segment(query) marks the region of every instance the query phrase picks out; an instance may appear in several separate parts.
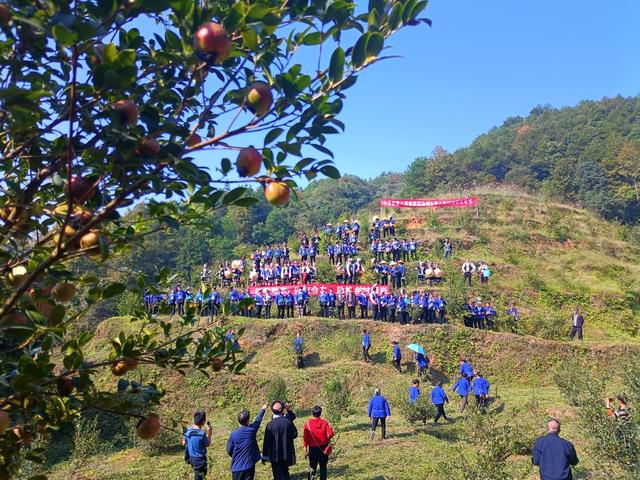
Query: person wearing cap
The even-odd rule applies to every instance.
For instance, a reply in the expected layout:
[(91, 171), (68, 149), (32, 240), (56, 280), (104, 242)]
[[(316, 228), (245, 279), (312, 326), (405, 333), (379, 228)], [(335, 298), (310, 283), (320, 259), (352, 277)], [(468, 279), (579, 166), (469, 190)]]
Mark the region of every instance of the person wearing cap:
[(262, 459), (267, 460), (271, 463), (273, 478), (275, 480), (290, 480), (289, 468), (296, 464), (296, 460), (294, 440), (298, 437), (298, 432), (293, 422), (295, 415), (290, 411), (285, 403), (281, 401), (275, 401), (271, 404), (271, 408), (273, 415), (272, 419), (266, 426), (263, 440)]
[(368, 406), (368, 416), (372, 423), (372, 427), (370, 435), (371, 439), (373, 440), (379, 422), (381, 426), (381, 436), (382, 440), (386, 440), (386, 419), (391, 416), (390, 407), (385, 397), (381, 395), (381, 392), (379, 388), (375, 388), (373, 397), (371, 399)]
[(572, 480), (573, 478), (571, 467), (577, 465), (579, 461), (575, 448), (572, 443), (560, 437), (561, 425), (559, 420), (555, 419), (550, 419), (547, 423), (547, 435), (540, 437), (534, 443), (532, 451), (532, 464), (539, 467), (540, 476), (541, 480)]

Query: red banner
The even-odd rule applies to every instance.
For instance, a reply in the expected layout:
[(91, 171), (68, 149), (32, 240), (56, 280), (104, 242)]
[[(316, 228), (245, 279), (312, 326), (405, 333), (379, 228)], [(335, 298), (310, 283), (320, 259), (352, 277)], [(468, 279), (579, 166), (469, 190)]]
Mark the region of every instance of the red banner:
[(373, 287), (376, 287), (378, 293), (386, 293), (390, 292), (390, 287), (386, 285), (358, 284), (353, 284), (315, 283), (317, 284), (297, 285), (281, 285), (259, 286), (249, 286), (248, 291), (250, 295), (255, 295), (259, 289), (263, 294), (267, 292), (274, 296), (282, 291), (290, 292), (295, 295), (301, 286), (306, 288), (310, 296), (318, 296), (322, 291), (327, 292), (342, 293), (346, 294), (352, 292), (357, 295), (361, 293), (368, 295)]
[(478, 197), (466, 197), (464, 198), (442, 199), (404, 199), (382, 198), (380, 202), (380, 207), (399, 208), (442, 208), (453, 207), (457, 208), (474, 206), (478, 204)]

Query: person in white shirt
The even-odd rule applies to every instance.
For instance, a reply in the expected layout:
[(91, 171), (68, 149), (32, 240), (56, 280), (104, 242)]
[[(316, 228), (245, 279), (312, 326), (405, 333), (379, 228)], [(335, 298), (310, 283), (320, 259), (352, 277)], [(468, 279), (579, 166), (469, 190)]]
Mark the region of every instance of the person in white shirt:
[(471, 281), (473, 273), (476, 271), (476, 267), (474, 263), (472, 263), (468, 258), (463, 264), (461, 269), (464, 277), (464, 282), (471, 286)]

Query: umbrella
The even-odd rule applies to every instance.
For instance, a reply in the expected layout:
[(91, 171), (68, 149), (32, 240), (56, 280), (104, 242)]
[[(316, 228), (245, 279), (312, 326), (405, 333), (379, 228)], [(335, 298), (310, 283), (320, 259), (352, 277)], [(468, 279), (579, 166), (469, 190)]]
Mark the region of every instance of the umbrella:
[(411, 344), (406, 346), (410, 350), (420, 354), (425, 355), (425, 351), (423, 347), (417, 344)]

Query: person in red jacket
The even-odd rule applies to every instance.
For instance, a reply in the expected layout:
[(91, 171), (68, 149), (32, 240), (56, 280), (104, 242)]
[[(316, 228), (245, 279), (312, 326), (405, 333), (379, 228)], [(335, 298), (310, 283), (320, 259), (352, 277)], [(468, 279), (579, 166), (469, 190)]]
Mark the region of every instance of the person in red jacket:
[(305, 451), (305, 456), (309, 458), (310, 471), (308, 476), (309, 480), (315, 477), (318, 466), (319, 464), (320, 475), (319, 480), (327, 480), (327, 467), (330, 451), (330, 442), (334, 434), (332, 427), (327, 421), (321, 418), (322, 409), (319, 405), (312, 408), (312, 417), (305, 424), (303, 428), (303, 444)]

